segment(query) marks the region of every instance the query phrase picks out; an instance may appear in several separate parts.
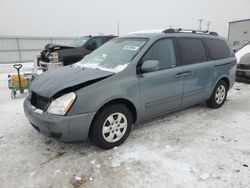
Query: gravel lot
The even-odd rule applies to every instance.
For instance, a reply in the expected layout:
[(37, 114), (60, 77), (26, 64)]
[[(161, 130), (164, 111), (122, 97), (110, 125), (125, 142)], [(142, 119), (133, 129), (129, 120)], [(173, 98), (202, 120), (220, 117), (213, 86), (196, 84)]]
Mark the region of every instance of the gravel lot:
[[(7, 72), (14, 72), (10, 65), (0, 65), (0, 112), (1, 116), (0, 127), (0, 188), (10, 188), (14, 187), (23, 188), (36, 187), (40, 188), (54, 187), (58, 188), (79, 187), (121, 187), (165, 187), (196, 188), (211, 187), (226, 188), (230, 187), (241, 188), (249, 187), (250, 179), (250, 86), (242, 83), (236, 83), (233, 89), (229, 92), (227, 101), (223, 107), (216, 110), (212, 110), (200, 105), (174, 113), (144, 124), (136, 126), (126, 142), (117, 148), (106, 151), (97, 148), (90, 143), (64, 144), (53, 139), (47, 138), (35, 131), (30, 125), (23, 112), (22, 103), (27, 94), (17, 96), (17, 99), (12, 100), (7, 85)], [(29, 71), (32, 65), (26, 63), (23, 70)]]

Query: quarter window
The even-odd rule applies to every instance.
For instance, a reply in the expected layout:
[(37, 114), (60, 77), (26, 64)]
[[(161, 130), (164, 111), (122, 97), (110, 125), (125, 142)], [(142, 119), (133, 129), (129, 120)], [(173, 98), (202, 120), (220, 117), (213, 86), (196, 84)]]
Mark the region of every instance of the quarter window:
[(175, 52), (172, 40), (170, 39), (162, 39), (153, 44), (149, 50), (145, 55), (143, 58), (143, 62), (147, 60), (155, 60), (159, 61), (159, 68), (160, 70), (169, 68), (177, 66), (176, 65), (176, 61)]
[(206, 44), (208, 48), (209, 54), (211, 60), (217, 60), (230, 57), (230, 50), (228, 46), (225, 41), (217, 39), (205, 39)]
[(182, 64), (185, 65), (193, 64), (207, 61), (207, 57), (206, 52), (202, 39), (196, 38), (177, 38), (177, 42), (179, 49), (180, 56)]

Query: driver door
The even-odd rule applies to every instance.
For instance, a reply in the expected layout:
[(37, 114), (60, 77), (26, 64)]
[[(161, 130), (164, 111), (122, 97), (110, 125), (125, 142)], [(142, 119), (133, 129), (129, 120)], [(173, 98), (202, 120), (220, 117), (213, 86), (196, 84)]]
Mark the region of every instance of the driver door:
[(139, 74), (138, 77), (141, 93), (141, 101), (142, 115), (142, 119), (146, 119), (166, 113), (177, 109), (181, 107), (181, 102), (183, 94), (183, 87), (184, 81), (181, 75), (182, 71), (182, 67), (177, 66), (176, 59), (174, 44), (172, 39), (167, 38), (159, 40), (152, 45), (148, 51), (141, 60), (141, 64), (148, 60), (154, 60), (159, 61), (159, 70), (151, 72), (143, 73)]

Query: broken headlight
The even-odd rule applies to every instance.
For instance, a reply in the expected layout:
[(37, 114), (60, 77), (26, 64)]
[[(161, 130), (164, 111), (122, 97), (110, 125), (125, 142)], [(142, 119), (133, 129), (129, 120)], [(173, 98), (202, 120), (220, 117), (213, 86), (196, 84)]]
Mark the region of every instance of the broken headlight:
[(53, 101), (52, 101), (47, 110), (48, 113), (58, 115), (65, 115), (68, 111), (72, 105), (76, 98), (76, 94), (73, 92), (66, 94), (58, 98)]

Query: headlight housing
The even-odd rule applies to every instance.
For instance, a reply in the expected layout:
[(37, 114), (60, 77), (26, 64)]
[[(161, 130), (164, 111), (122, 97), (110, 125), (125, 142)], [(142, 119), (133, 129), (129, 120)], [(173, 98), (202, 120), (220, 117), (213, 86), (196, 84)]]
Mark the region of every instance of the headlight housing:
[(65, 115), (68, 111), (72, 105), (76, 98), (76, 94), (73, 92), (66, 94), (58, 98), (53, 101), (52, 101), (47, 110), (48, 113), (58, 115)]
[(52, 52), (51, 54), (50, 52), (48, 59), (49, 57), (50, 62), (58, 63), (59, 61), (59, 54), (56, 52)]

